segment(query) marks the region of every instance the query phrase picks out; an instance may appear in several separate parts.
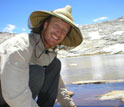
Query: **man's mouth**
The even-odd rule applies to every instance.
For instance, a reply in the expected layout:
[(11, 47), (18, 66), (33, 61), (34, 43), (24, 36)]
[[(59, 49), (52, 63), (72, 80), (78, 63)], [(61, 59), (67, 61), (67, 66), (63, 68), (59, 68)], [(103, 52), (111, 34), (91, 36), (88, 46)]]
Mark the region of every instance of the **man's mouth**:
[(55, 40), (56, 40), (60, 39), (54, 35), (50, 36)]

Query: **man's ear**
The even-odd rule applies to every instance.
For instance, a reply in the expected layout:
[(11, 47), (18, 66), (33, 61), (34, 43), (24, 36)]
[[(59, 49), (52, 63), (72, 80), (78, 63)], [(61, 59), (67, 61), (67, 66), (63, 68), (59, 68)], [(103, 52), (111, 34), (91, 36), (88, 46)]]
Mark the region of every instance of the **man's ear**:
[(44, 26), (44, 29), (46, 29), (48, 24), (47, 20), (44, 24), (43, 28)]

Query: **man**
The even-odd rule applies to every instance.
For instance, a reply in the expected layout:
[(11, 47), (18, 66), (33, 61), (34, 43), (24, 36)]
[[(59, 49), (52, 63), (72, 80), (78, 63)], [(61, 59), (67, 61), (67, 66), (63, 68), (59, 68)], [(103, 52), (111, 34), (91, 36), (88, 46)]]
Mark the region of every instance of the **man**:
[[(55, 50), (57, 45), (63, 45), (67, 47), (73, 48), (79, 45), (82, 41), (82, 36), (80, 30), (74, 25), (71, 13), (71, 7), (69, 6), (64, 7), (66, 8), (57, 9), (51, 12), (47, 11), (36, 11), (34, 12), (30, 15), (28, 25), (29, 23), (29, 28), (32, 29), (32, 33), (30, 34), (23, 33), (16, 36), (7, 41), (6, 41), (0, 46), (1, 56), (1, 88), (0, 88), (2, 93), (0, 99), (0, 107), (3, 107), (8, 105), (11, 107), (53, 107), (54, 104), (57, 96), (57, 91), (59, 95), (58, 86), (61, 91), (60, 87), (61, 88), (58, 84), (59, 83), (61, 64), (59, 60), (56, 56), (56, 54)], [(37, 101), (34, 100), (37, 98)]]

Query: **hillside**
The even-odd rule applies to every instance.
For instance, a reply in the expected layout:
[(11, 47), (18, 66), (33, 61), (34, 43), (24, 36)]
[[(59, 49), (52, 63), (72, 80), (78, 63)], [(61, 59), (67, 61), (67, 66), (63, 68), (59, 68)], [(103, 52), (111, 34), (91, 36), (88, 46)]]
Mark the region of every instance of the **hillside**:
[(124, 17), (120, 17), (120, 18), (114, 20), (102, 22), (102, 23), (91, 24), (79, 26), (83, 35), (84, 40), (82, 44), (76, 48), (68, 52), (67, 52), (63, 50), (59, 52), (60, 56), (60, 57), (65, 56), (72, 56), (85, 55), (89, 55), (106, 54), (123, 54), (124, 52)]
[[(89, 55), (106, 54), (104, 55), (113, 54), (123, 54), (124, 52), (124, 17), (121, 17), (114, 20), (102, 22), (101, 23), (91, 24), (83, 25), (79, 26), (80, 29), (83, 35), (83, 37), (84, 39), (82, 44), (76, 48), (68, 52), (65, 50), (63, 50), (59, 51), (58, 55), (59, 57), (76, 56)], [(10, 38), (14, 36), (15, 36), (15, 34), (4, 32), (0, 32), (0, 43), (4, 42), (5, 40)]]

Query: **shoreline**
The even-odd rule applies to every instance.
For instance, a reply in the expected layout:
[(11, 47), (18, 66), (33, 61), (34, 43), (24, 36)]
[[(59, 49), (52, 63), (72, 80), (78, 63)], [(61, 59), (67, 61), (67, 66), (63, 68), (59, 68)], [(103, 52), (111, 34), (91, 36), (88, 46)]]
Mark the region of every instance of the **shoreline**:
[[(115, 83), (95, 84), (86, 84), (76, 85), (68, 84), (66, 85), (67, 89), (74, 92), (74, 96), (72, 98), (75, 103), (77, 107), (124, 107), (124, 105), (121, 100), (120, 96), (123, 94), (124, 94), (124, 82), (119, 82)], [(53, 107), (61, 107), (59, 103), (58, 103)], [(118, 96), (117, 94), (119, 94), (119, 98)]]
[(89, 84), (99, 84), (112, 83), (119, 83), (124, 82), (124, 79), (119, 79), (117, 80), (90, 80), (86, 81), (88, 80), (84, 81), (86, 80), (82, 81), (79, 81), (73, 82), (70, 84), (75, 85)]

